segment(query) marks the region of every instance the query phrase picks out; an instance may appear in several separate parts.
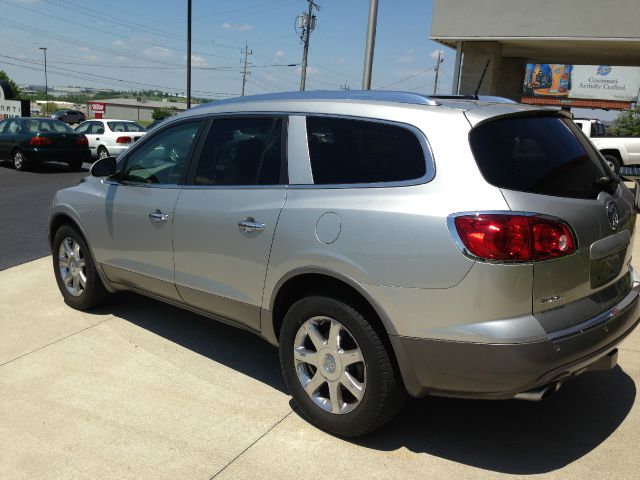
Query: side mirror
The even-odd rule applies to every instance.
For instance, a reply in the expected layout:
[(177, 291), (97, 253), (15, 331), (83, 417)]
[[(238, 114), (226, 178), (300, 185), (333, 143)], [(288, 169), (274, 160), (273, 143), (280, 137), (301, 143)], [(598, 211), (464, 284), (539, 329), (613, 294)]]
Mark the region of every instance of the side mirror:
[(90, 170), (90, 174), (95, 177), (109, 177), (115, 175), (117, 171), (117, 163), (115, 157), (108, 157), (97, 160), (91, 167)]

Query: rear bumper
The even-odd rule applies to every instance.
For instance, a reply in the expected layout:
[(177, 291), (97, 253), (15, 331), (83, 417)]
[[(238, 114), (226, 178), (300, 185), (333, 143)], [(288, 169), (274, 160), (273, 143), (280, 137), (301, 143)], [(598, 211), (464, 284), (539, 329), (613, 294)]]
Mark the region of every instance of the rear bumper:
[(394, 336), (390, 337), (407, 390), (411, 396), (420, 397), (428, 394), (469, 398), (485, 398), (502, 399), (511, 398), (519, 393), (554, 383), (568, 380), (607, 355), (638, 325), (640, 315), (639, 286), (637, 283), (630, 292), (618, 305), (604, 313), (577, 326), (571, 331), (566, 331), (563, 336), (551, 335), (544, 340), (526, 343), (474, 343)]
[(23, 150), (28, 160), (33, 163), (52, 161), (67, 163), (71, 163), (82, 160), (84, 162), (90, 162), (91, 156), (89, 149), (84, 150), (66, 150), (62, 149), (58, 150), (48, 150), (37, 148), (27, 149)]

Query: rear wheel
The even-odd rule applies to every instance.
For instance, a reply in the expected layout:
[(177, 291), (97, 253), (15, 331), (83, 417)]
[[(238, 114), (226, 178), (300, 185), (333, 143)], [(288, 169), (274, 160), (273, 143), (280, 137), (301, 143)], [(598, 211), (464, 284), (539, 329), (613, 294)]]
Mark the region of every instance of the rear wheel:
[(13, 154), (13, 161), (15, 169), (19, 171), (23, 171), (27, 169), (28, 167), (28, 161), (24, 153), (19, 150), (15, 150)]
[(74, 229), (67, 225), (63, 225), (56, 232), (53, 243), (53, 264), (56, 280), (65, 302), (70, 306), (79, 310), (86, 310), (101, 305), (108, 299), (109, 295), (100, 278), (90, 251), (82, 236)]
[(99, 159), (107, 158), (109, 155), (109, 154), (106, 148), (102, 146), (100, 147), (99, 148), (97, 154)]
[(291, 394), (302, 412), (314, 425), (329, 432), (346, 437), (356, 437), (374, 430), (393, 418), (402, 405), (406, 394), (397, 374), (392, 361), (379, 335), (362, 314), (344, 302), (328, 297), (315, 296), (301, 299), (291, 307), (285, 316), (280, 337), (280, 359), (284, 377)]

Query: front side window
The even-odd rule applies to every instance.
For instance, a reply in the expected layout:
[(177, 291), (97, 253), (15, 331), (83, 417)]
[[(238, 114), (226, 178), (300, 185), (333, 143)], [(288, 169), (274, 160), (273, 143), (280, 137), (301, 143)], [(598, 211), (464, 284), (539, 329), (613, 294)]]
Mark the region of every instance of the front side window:
[(76, 127), (75, 132), (80, 133), (89, 133), (87, 132), (90, 126), (90, 122), (86, 122), (80, 125), (81, 126)]
[(314, 184), (357, 184), (408, 181), (422, 178), (426, 173), (425, 153), (420, 142), (415, 134), (406, 128), (390, 124), (359, 120), (325, 117), (307, 117), (307, 137)]
[(125, 167), (120, 177), (121, 181), (156, 184), (177, 184), (182, 174), (200, 126), (200, 122), (190, 122), (177, 125), (157, 135), (152, 137), (136, 150), (127, 158)]
[(270, 118), (237, 118), (215, 120), (205, 142), (194, 180), (195, 185), (276, 185), (280, 183), (281, 178), (281, 152), (282, 120)]
[(89, 129), (88, 133), (94, 135), (101, 135), (105, 132), (103, 124), (100, 122), (92, 122), (89, 128)]

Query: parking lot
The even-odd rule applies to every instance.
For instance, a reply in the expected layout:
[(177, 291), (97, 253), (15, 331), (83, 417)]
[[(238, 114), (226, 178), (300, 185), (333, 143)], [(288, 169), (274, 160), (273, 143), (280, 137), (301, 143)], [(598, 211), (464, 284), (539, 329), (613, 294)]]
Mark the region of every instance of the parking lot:
[[(51, 166), (42, 171), (24, 174), (0, 167), (3, 227), (0, 290), (0, 478), (341, 478), (486, 478), (538, 475), (550, 478), (634, 478), (640, 466), (636, 445), (640, 419), (636, 385), (640, 379), (640, 333), (636, 331), (621, 347), (618, 367), (609, 372), (587, 374), (566, 385), (546, 402), (474, 401), (433, 398), (410, 401), (396, 420), (372, 435), (353, 441), (339, 439), (314, 428), (296, 413), (280, 374), (277, 350), (253, 335), (134, 294), (118, 295), (111, 304), (89, 314), (72, 310), (63, 303), (53, 277), (50, 257), (37, 258), (46, 254), (46, 209), (55, 188), (74, 183), (87, 172), (70, 174), (64, 166)], [(636, 243), (634, 257), (637, 269), (640, 251)]]

